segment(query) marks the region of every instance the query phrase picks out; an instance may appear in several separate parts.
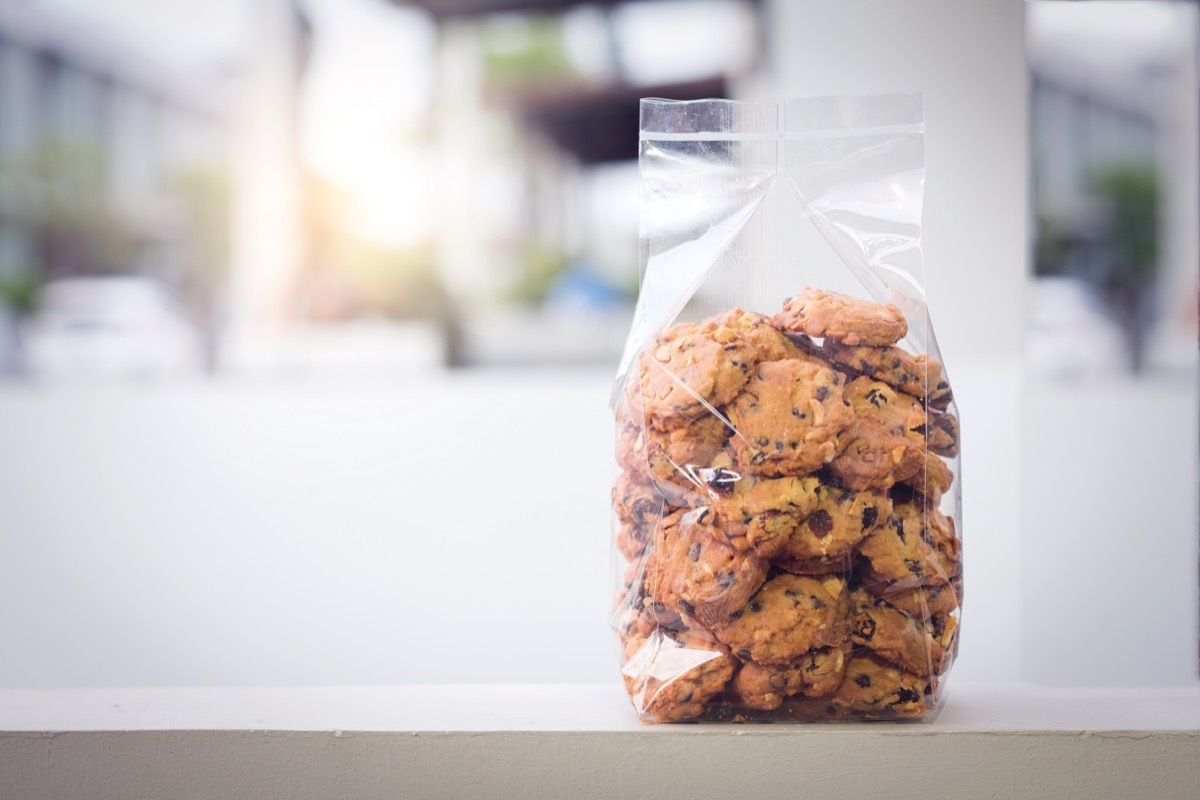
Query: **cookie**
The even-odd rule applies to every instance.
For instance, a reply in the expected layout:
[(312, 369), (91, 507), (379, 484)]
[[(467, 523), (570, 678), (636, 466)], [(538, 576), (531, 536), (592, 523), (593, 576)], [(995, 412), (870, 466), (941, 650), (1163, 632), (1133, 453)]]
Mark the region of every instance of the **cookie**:
[(855, 346), (832, 340), (824, 342), (822, 350), (824, 356), (831, 362), (845, 367), (859, 374), (885, 383), (920, 400), (933, 408), (945, 410), (954, 399), (942, 363), (923, 354), (913, 356), (897, 346), (875, 347), (861, 345)]
[(733, 675), (735, 662), (724, 649), (704, 636), (660, 628), (647, 637), (635, 637), (626, 643), (627, 660), (621, 672), (636, 710), (644, 717), (659, 722), (683, 720), (701, 715), (707, 702), (722, 692)]
[(767, 572), (767, 561), (752, 550), (739, 550), (724, 540), (714, 529), (715, 515), (706, 507), (677, 513), (664, 519), (646, 563), (644, 581), (650, 596), (667, 608), (692, 617), (705, 626), (720, 624), (742, 608), (763, 583)]
[(922, 466), (912, 475), (904, 478), (898, 482), (904, 484), (925, 496), (936, 506), (945, 492), (949, 491), (954, 479), (954, 475), (947, 464), (937, 455), (926, 452)]
[(958, 453), (959, 428), (957, 418), (951, 413), (943, 413), (930, 409), (926, 426), (919, 426), (913, 430), (918, 433), (927, 433), (928, 448), (931, 452), (948, 457), (955, 457)]
[(720, 484), (729, 491), (711, 505), (718, 519), (718, 528), (729, 541), (739, 548), (752, 547), (765, 558), (772, 558), (782, 549), (800, 521), (815, 510), (818, 502), (817, 490), (820, 482), (814, 477), (757, 478), (751, 475), (743, 476), (730, 472), (721, 477), (726, 480)]
[(895, 482), (913, 477), (925, 465), (927, 412), (914, 397), (899, 392), (886, 384), (866, 377), (859, 377), (847, 384), (844, 393), (853, 413), (853, 423), (839, 440), (839, 452), (829, 465), (830, 472), (849, 488), (857, 490), (890, 488)]
[(621, 473), (612, 489), (612, 505), (617, 518), (616, 544), (623, 556), (630, 561), (637, 559), (643, 552), (666, 508), (664, 501), (649, 484), (634, 479), (630, 473)]
[(638, 392), (648, 425), (663, 431), (687, 425), (705, 411), (710, 411), (731, 401), (748, 380), (757, 359), (756, 351), (735, 329), (718, 325), (710, 320), (701, 325), (683, 323), (672, 326), (659, 335), (638, 357), (632, 390)]
[(937, 615), (946, 615), (957, 609), (961, 602), (961, 577), (955, 577), (946, 583), (930, 586), (920, 586), (902, 591), (891, 591), (894, 587), (892, 583), (884, 581), (872, 584), (864, 584), (866, 588), (892, 606), (918, 619), (928, 620)]
[(939, 673), (946, 653), (942, 643), (923, 622), (889, 605), (868, 592), (860, 589), (852, 594), (850, 636), (853, 643), (871, 650), (877, 656), (913, 675), (927, 675)]
[(771, 319), (766, 316), (736, 308), (717, 316), (713, 320), (716, 325), (738, 331), (746, 342), (753, 347), (760, 362), (800, 358), (805, 358), (808, 354), (795, 342), (773, 325)]
[(807, 653), (795, 662), (804, 683), (803, 694), (809, 697), (818, 697), (832, 693), (839, 687), (844, 678), (845, 669), (849, 659), (851, 648), (846, 645), (836, 647), (831, 647), (814, 650)]
[(934, 703), (931, 683), (928, 679), (906, 673), (874, 655), (864, 654), (852, 658), (847, 665), (844, 679), (829, 703), (834, 711), (852, 711), (869, 718), (919, 717), (933, 710)]
[(813, 648), (842, 645), (848, 638), (847, 618), (849, 603), (849, 595), (846, 582), (834, 576), (813, 577), (780, 574), (765, 583), (747, 604), (714, 631), (717, 638), (729, 647), (741, 660), (752, 660), (761, 664), (788, 664)]
[(849, 345), (868, 345), (881, 346), (890, 345), (907, 335), (907, 322), (898, 308), (890, 304), (879, 304), (833, 292), (810, 288), (786, 301), (782, 311), (773, 318), (774, 325), (784, 330), (799, 332), (814, 337), (834, 340)]
[(785, 699), (800, 692), (805, 686), (800, 668), (783, 665), (760, 665), (749, 661), (739, 669), (728, 687), (735, 701), (746, 707), (759, 710), (773, 710), (779, 707)]
[(626, 470), (640, 475), (654, 486), (667, 503), (679, 507), (703, 504), (717, 497), (703, 481), (704, 471), (732, 465), (732, 455), (722, 455), (730, 429), (722, 418), (706, 411), (691, 418), (680, 418), (681, 424), (669, 431), (662, 431), (618, 415), (617, 462)]
[(893, 503), (893, 511), (885, 523), (856, 546), (857, 551), (869, 561), (869, 580), (890, 583), (895, 592), (899, 592), (918, 587), (944, 584), (958, 574), (958, 543), (951, 523), (935, 509), (914, 503)]
[(816, 470), (832, 460), (837, 453), (838, 436), (852, 423), (852, 415), (842, 396), (843, 376), (831, 368), (819, 365), (809, 360), (788, 359), (759, 364), (742, 391), (727, 408), (727, 416), (735, 431), (730, 440), (740, 469), (745, 472), (771, 477), (805, 474)]
[(885, 521), (891, 512), (891, 502), (883, 491), (856, 492), (832, 486), (828, 483), (817, 481), (815, 489), (816, 507), (796, 527), (780, 551), (780, 556), (790, 563), (818, 560), (833, 563), (852, 550), (855, 545), (874, 531), (877, 526)]

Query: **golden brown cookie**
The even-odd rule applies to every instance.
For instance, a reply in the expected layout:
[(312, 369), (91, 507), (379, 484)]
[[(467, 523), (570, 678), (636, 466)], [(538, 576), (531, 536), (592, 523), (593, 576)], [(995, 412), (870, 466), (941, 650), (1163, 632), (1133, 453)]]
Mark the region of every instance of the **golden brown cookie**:
[(710, 411), (731, 401), (747, 381), (757, 360), (756, 350), (735, 329), (718, 325), (710, 320), (700, 325), (681, 323), (664, 330), (638, 357), (630, 389), (639, 393), (642, 408), (649, 426), (662, 431), (688, 425), (706, 410)]
[(893, 501), (893, 511), (886, 523), (857, 545), (856, 549), (870, 562), (870, 580), (890, 583), (894, 592), (899, 592), (917, 587), (944, 584), (958, 574), (958, 542), (954, 534), (952, 522), (935, 509), (915, 503), (898, 503)]
[(954, 479), (954, 475), (947, 464), (939, 457), (932, 453), (926, 453), (922, 466), (912, 475), (899, 481), (925, 496), (936, 506), (945, 492), (949, 491)]
[(864, 376), (883, 382), (924, 402), (930, 406), (943, 410), (952, 402), (953, 396), (942, 363), (923, 354), (913, 355), (896, 346), (879, 347), (847, 345), (841, 342), (830, 340), (824, 343), (823, 354), (832, 362), (845, 367)]
[(868, 592), (860, 589), (851, 595), (852, 611), (850, 633), (851, 641), (872, 651), (879, 657), (913, 675), (931, 675), (940, 672), (945, 652), (941, 641), (933, 635), (923, 622), (889, 605)]
[(698, 716), (703, 713), (705, 703), (723, 691), (733, 674), (735, 662), (722, 647), (700, 633), (675, 631), (659, 628), (648, 636), (634, 636), (626, 642), (627, 660), (622, 669), (627, 690), (640, 716), (655, 721), (675, 721)]
[(891, 591), (893, 584), (885, 581), (867, 584), (866, 588), (892, 606), (918, 619), (928, 620), (937, 615), (946, 615), (957, 609), (961, 601), (961, 576), (956, 576), (946, 583), (932, 586), (920, 586), (902, 591)]
[(786, 698), (798, 693), (805, 687), (801, 670), (787, 665), (760, 665), (749, 661), (739, 669), (729, 686), (730, 691), (736, 701), (749, 708), (760, 710), (773, 710), (779, 707)]
[(714, 528), (715, 516), (706, 507), (677, 513), (664, 519), (646, 563), (644, 580), (649, 595), (667, 608), (694, 617), (701, 625), (710, 626), (722, 623), (744, 606), (764, 582), (768, 562), (751, 549), (739, 550), (724, 540)]
[(824, 482), (817, 482), (815, 489), (816, 508), (799, 523), (780, 551), (779, 556), (791, 564), (816, 560), (832, 563), (851, 551), (853, 547), (885, 521), (891, 512), (891, 502), (885, 493), (879, 490), (858, 492), (832, 486)]
[(714, 630), (717, 638), (730, 647), (739, 658), (765, 664), (788, 664), (813, 648), (842, 645), (848, 638), (847, 620), (849, 597), (846, 581), (834, 576), (814, 577), (780, 574), (765, 583), (746, 605)]
[(842, 436), (838, 444), (839, 453), (830, 464), (829, 470), (849, 488), (860, 490), (872, 488), (888, 489), (896, 482), (914, 476), (925, 463), (925, 429), (928, 419), (926, 411), (915, 398), (899, 392), (886, 384), (861, 376), (847, 384), (844, 394), (853, 412), (853, 423)]
[(742, 335), (743, 339), (755, 349), (759, 361), (773, 361), (808, 357), (806, 352), (773, 325), (770, 317), (736, 308), (714, 318), (714, 323), (719, 326), (736, 330)]
[(836, 371), (808, 360), (790, 359), (759, 364), (741, 393), (727, 408), (727, 415), (734, 429), (731, 444), (737, 456), (738, 467), (744, 472), (774, 477), (812, 473), (836, 456), (838, 436), (852, 421), (851, 413), (842, 396), (843, 377)]
[(784, 330), (800, 332), (813, 337), (832, 339), (848, 345), (890, 345), (907, 335), (907, 322), (898, 308), (890, 304), (879, 304), (833, 292), (810, 288), (786, 301), (782, 311), (772, 319), (776, 326)]
[(844, 680), (831, 700), (831, 704), (835, 711), (855, 711), (868, 718), (917, 717), (924, 715), (933, 709), (932, 687), (929, 679), (906, 673), (873, 655), (864, 654), (852, 658), (847, 666)]
[(754, 476), (728, 472), (720, 485), (729, 489), (712, 505), (722, 535), (739, 548), (752, 547), (765, 558), (773, 558), (785, 544), (800, 520), (807, 516), (816, 508), (818, 481), (815, 477), (758, 478)]
[(662, 517), (669, 512), (662, 498), (649, 484), (638, 480), (626, 471), (619, 476), (612, 490), (612, 505), (617, 518), (617, 530), (616, 541), (618, 548), (627, 560), (633, 561), (640, 556)]

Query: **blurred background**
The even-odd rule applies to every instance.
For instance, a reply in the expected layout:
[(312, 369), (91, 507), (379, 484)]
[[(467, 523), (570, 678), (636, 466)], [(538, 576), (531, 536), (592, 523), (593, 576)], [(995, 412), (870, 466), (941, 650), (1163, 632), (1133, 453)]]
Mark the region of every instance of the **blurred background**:
[(617, 658), (605, 621), (610, 592), (607, 487), (614, 470), (606, 402), (638, 287), (637, 101), (924, 90), (927, 120), (926, 276), (933, 319), (963, 413), (965, 541), (971, 570), (961, 670), (965, 679), (1088, 685), (1194, 682), (1198, 641), (1197, 558), (1198, 29), (1197, 4), (1170, 0), (964, 4), (761, 0), (0, 0), (0, 606), (0, 686), (615, 680)]

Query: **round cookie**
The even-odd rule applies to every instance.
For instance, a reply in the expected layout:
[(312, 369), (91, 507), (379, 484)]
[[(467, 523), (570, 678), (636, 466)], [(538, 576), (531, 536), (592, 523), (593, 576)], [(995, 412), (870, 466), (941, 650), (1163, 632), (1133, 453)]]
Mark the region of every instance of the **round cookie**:
[(856, 492), (835, 487), (819, 481), (815, 487), (816, 508), (800, 522), (780, 551), (780, 555), (791, 563), (810, 561), (816, 559), (831, 563), (851, 551), (853, 547), (885, 521), (891, 512), (891, 501), (883, 491)]
[(924, 402), (930, 407), (945, 410), (954, 399), (942, 363), (923, 354), (914, 356), (896, 346), (878, 347), (850, 345), (830, 339), (823, 344), (823, 354), (832, 362), (846, 367), (860, 374), (885, 383)]
[(705, 626), (719, 625), (744, 606), (764, 582), (768, 562), (751, 549), (740, 551), (726, 541), (713, 529), (715, 517), (707, 507), (674, 514), (664, 519), (646, 563), (644, 580), (648, 592), (653, 599), (670, 609), (692, 617)]
[(649, 636), (631, 638), (626, 644), (627, 660), (622, 669), (626, 686), (635, 707), (643, 717), (660, 722), (674, 721), (700, 716), (703, 712), (705, 703), (722, 692), (733, 675), (735, 662), (724, 649), (704, 636), (691, 632), (670, 631), (660, 628)]
[(749, 661), (739, 669), (728, 688), (736, 701), (746, 707), (759, 710), (773, 710), (779, 707), (786, 698), (798, 693), (805, 687), (800, 668), (781, 665), (760, 665)]
[(817, 506), (817, 490), (819, 483), (815, 477), (756, 478), (750, 475), (743, 477), (730, 471), (736, 479), (727, 484), (732, 487), (728, 493), (712, 504), (712, 508), (718, 519), (718, 527), (729, 541), (739, 548), (752, 547), (765, 558), (773, 558), (787, 542), (799, 520), (810, 514)]
[(897, 665), (906, 672), (915, 675), (930, 675), (939, 673), (945, 654), (942, 644), (922, 622), (890, 606), (869, 593), (860, 589), (851, 595), (852, 610), (850, 636), (852, 642), (869, 649), (886, 661)]
[(860, 376), (847, 384), (844, 394), (853, 412), (854, 422), (840, 439), (839, 454), (830, 462), (829, 470), (849, 488), (860, 490), (871, 488), (888, 489), (896, 482), (913, 476), (924, 466), (926, 411), (915, 398), (897, 391), (886, 384)]
[(730, 429), (723, 418), (706, 411), (669, 431), (664, 431), (629, 420), (619, 427), (616, 452), (618, 462), (622, 467), (645, 477), (671, 505), (683, 507), (701, 504), (717, 497), (701, 479), (703, 471), (732, 465), (732, 456), (723, 452)]
[(846, 582), (834, 576), (814, 577), (792, 575), (783, 573), (767, 581), (745, 606), (715, 630), (717, 638), (732, 649), (739, 658), (765, 664), (788, 664), (814, 648), (842, 645), (848, 637), (847, 617), (849, 596)]
[(926, 508), (916, 503), (899, 503), (893, 502), (893, 511), (886, 523), (857, 545), (856, 549), (870, 562), (870, 580), (890, 583), (894, 591), (899, 592), (916, 587), (944, 584), (958, 573), (958, 545), (951, 522), (932, 507)]
[(918, 619), (928, 620), (935, 616), (949, 614), (959, 607), (961, 600), (961, 576), (957, 576), (946, 583), (932, 586), (921, 586), (903, 591), (891, 592), (892, 584), (885, 582), (866, 584), (866, 588), (892, 606)]
[(912, 717), (922, 716), (933, 709), (932, 687), (929, 680), (905, 673), (875, 656), (864, 654), (852, 658), (847, 665), (845, 677), (831, 701), (834, 711), (855, 711), (869, 718)]
[(763, 315), (735, 308), (715, 317), (712, 321), (719, 326), (734, 329), (740, 333), (745, 341), (753, 347), (757, 354), (759, 361), (773, 361), (808, 357), (806, 353), (773, 324), (770, 318)]
[(879, 304), (833, 292), (810, 288), (786, 301), (782, 310), (772, 321), (781, 329), (803, 333), (813, 337), (831, 339), (850, 345), (890, 345), (907, 335), (907, 322), (898, 308), (890, 304)]
[(702, 412), (725, 404), (734, 398), (747, 381), (757, 359), (756, 351), (735, 329), (718, 325), (710, 320), (700, 325), (681, 323), (664, 330), (638, 357), (631, 391), (639, 392), (643, 410), (648, 423), (660, 431), (688, 425)]
[(627, 560), (632, 561), (641, 555), (663, 515), (669, 513), (663, 500), (650, 485), (634, 479), (629, 473), (621, 473), (612, 489), (612, 505), (617, 518), (616, 545)]
[(730, 440), (737, 457), (737, 464), (743, 471), (770, 477), (805, 474), (818, 469), (833, 459), (837, 452), (838, 435), (852, 422), (851, 413), (842, 396), (843, 376), (833, 369), (805, 359), (788, 359), (759, 364), (741, 393), (727, 408), (727, 414), (734, 431)]
[(941, 498), (950, 488), (954, 480), (954, 476), (948, 465), (939, 457), (932, 453), (926, 453), (923, 464), (914, 474), (899, 481), (925, 496), (935, 505), (939, 504)]

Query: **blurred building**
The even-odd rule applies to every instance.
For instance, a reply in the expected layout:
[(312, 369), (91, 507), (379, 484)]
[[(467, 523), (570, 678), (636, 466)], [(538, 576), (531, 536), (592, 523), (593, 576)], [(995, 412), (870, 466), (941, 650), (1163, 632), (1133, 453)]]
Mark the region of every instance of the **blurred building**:
[(0, 270), (10, 308), (27, 311), (39, 285), (61, 277), (140, 274), (163, 284), (199, 318), (209, 318), (228, 262), (228, 179), (231, 125), (220, 88), (175, 74), (131, 49), (128, 43), (110, 42), (93, 30), (55, 16), (24, 0), (0, 0), (0, 215)]

